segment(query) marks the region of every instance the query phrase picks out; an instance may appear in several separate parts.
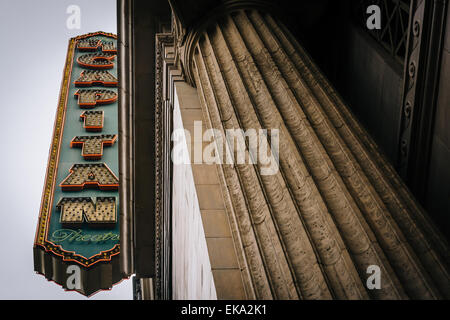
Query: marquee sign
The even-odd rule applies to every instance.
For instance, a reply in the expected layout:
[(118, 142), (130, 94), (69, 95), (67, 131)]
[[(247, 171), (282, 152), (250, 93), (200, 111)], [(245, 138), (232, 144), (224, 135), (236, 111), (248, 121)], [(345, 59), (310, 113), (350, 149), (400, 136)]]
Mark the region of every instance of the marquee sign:
[[(68, 52), (54, 128), (34, 247), (34, 263), (36, 272), (61, 285), (67, 290), (74, 290), (88, 296), (100, 290), (108, 290), (121, 279), (118, 256), (120, 251), (119, 242), (118, 150), (116, 142), (118, 137), (117, 70), (117, 55), (116, 36), (108, 33), (98, 32), (72, 38), (69, 42)], [(79, 274), (75, 275), (73, 271), (79, 269)], [(78, 281), (72, 281), (75, 276), (79, 277)]]

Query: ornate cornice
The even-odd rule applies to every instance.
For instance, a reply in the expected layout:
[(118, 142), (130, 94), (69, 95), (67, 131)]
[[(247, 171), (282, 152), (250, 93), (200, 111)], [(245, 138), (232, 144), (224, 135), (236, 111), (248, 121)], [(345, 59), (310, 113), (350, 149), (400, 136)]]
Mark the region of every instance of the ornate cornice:
[(181, 13), (177, 11), (177, 6), (173, 3), (176, 1), (171, 1), (173, 22), (172, 23), (172, 30), (175, 36), (176, 52), (175, 60), (177, 64), (183, 72), (187, 82), (194, 87), (195, 83), (192, 72), (193, 56), (195, 48), (204, 31), (211, 25), (215, 23), (222, 17), (234, 12), (247, 9), (258, 10), (262, 12), (270, 12), (275, 15), (279, 10), (272, 2), (263, 0), (224, 0), (221, 4), (210, 11), (203, 14), (194, 25), (184, 25), (180, 18)]

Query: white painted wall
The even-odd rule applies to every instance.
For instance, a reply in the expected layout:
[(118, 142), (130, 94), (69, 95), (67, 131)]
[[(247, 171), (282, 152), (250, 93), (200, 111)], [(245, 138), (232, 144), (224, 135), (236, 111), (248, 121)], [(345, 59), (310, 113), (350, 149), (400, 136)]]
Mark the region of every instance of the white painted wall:
[[(205, 300), (217, 298), (207, 247), (199, 205), (191, 165), (189, 164), (174, 164), (173, 171), (173, 188), (172, 192), (173, 216), (172, 220), (173, 250), (173, 298), (177, 300), (191, 299), (193, 300), (200, 299)], [(176, 86), (174, 103), (173, 124), (175, 130), (183, 127), (180, 109), (184, 87), (180, 86)], [(183, 146), (187, 153), (187, 146), (185, 136)]]

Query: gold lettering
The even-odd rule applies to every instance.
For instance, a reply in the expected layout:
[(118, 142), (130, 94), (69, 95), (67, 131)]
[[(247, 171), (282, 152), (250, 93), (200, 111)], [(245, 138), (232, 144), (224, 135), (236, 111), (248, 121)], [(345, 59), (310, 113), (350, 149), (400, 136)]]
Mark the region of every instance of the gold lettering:
[[(60, 223), (63, 225), (74, 225), (81, 224), (85, 221), (90, 224), (107, 225), (115, 224), (117, 222), (116, 205), (115, 197), (97, 197), (95, 205), (92, 199), (88, 197), (82, 198), (73, 198), (65, 197), (59, 201), (56, 207), (61, 212), (60, 219)], [(76, 240), (80, 241), (79, 236)], [(85, 239), (81, 239), (81, 241), (86, 241)]]
[(119, 184), (119, 180), (104, 163), (96, 163), (94, 164), (74, 164), (69, 171), (71, 172), (63, 181), (60, 185), (63, 191), (79, 191), (89, 187), (98, 188), (101, 190), (118, 190)]

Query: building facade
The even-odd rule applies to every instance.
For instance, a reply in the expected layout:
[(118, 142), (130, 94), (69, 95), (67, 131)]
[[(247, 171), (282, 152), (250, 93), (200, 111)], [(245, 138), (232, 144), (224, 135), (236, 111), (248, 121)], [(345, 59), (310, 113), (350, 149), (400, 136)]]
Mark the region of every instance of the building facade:
[[(448, 52), (448, 1), (301, 1), (295, 6), (286, 1), (124, 1), (118, 1), (120, 69), (120, 118), (121, 229), (121, 268), (127, 276), (135, 273), (141, 299), (442, 299), (450, 296), (448, 235), (449, 193), (448, 154), (444, 136), (450, 131), (444, 124), (449, 106), (446, 96), (449, 71), (446, 64)], [(365, 27), (366, 7), (376, 3), (382, 10), (382, 30), (369, 30)], [(375, 274), (381, 275), (381, 285), (372, 281)]]
[[(448, 299), (450, 295), (450, 254), (448, 240), (450, 233), (450, 172), (449, 107), (449, 1), (399, 0), (298, 1), (230, 0), (156, 0), (152, 1), (118, 0), (117, 77), (118, 135), (101, 135), (100, 143), (118, 147), (117, 181), (119, 218), (113, 225), (120, 234), (120, 245), (108, 263), (98, 265), (110, 271), (92, 274), (83, 295), (133, 276), (134, 299)], [(53, 280), (63, 273), (53, 255), (36, 247), (36, 270)], [(103, 156), (85, 149), (87, 137), (79, 136), (70, 141), (72, 147), (82, 146), (82, 161), (100, 161)], [(373, 4), (380, 9), (380, 29), (367, 27)], [(109, 101), (114, 92), (97, 92), (96, 99)], [(89, 102), (92, 96), (80, 91), (77, 98)], [(112, 61), (103, 55), (102, 66)], [(68, 192), (79, 192), (62, 183)], [(82, 66), (90, 61), (76, 60)]]

